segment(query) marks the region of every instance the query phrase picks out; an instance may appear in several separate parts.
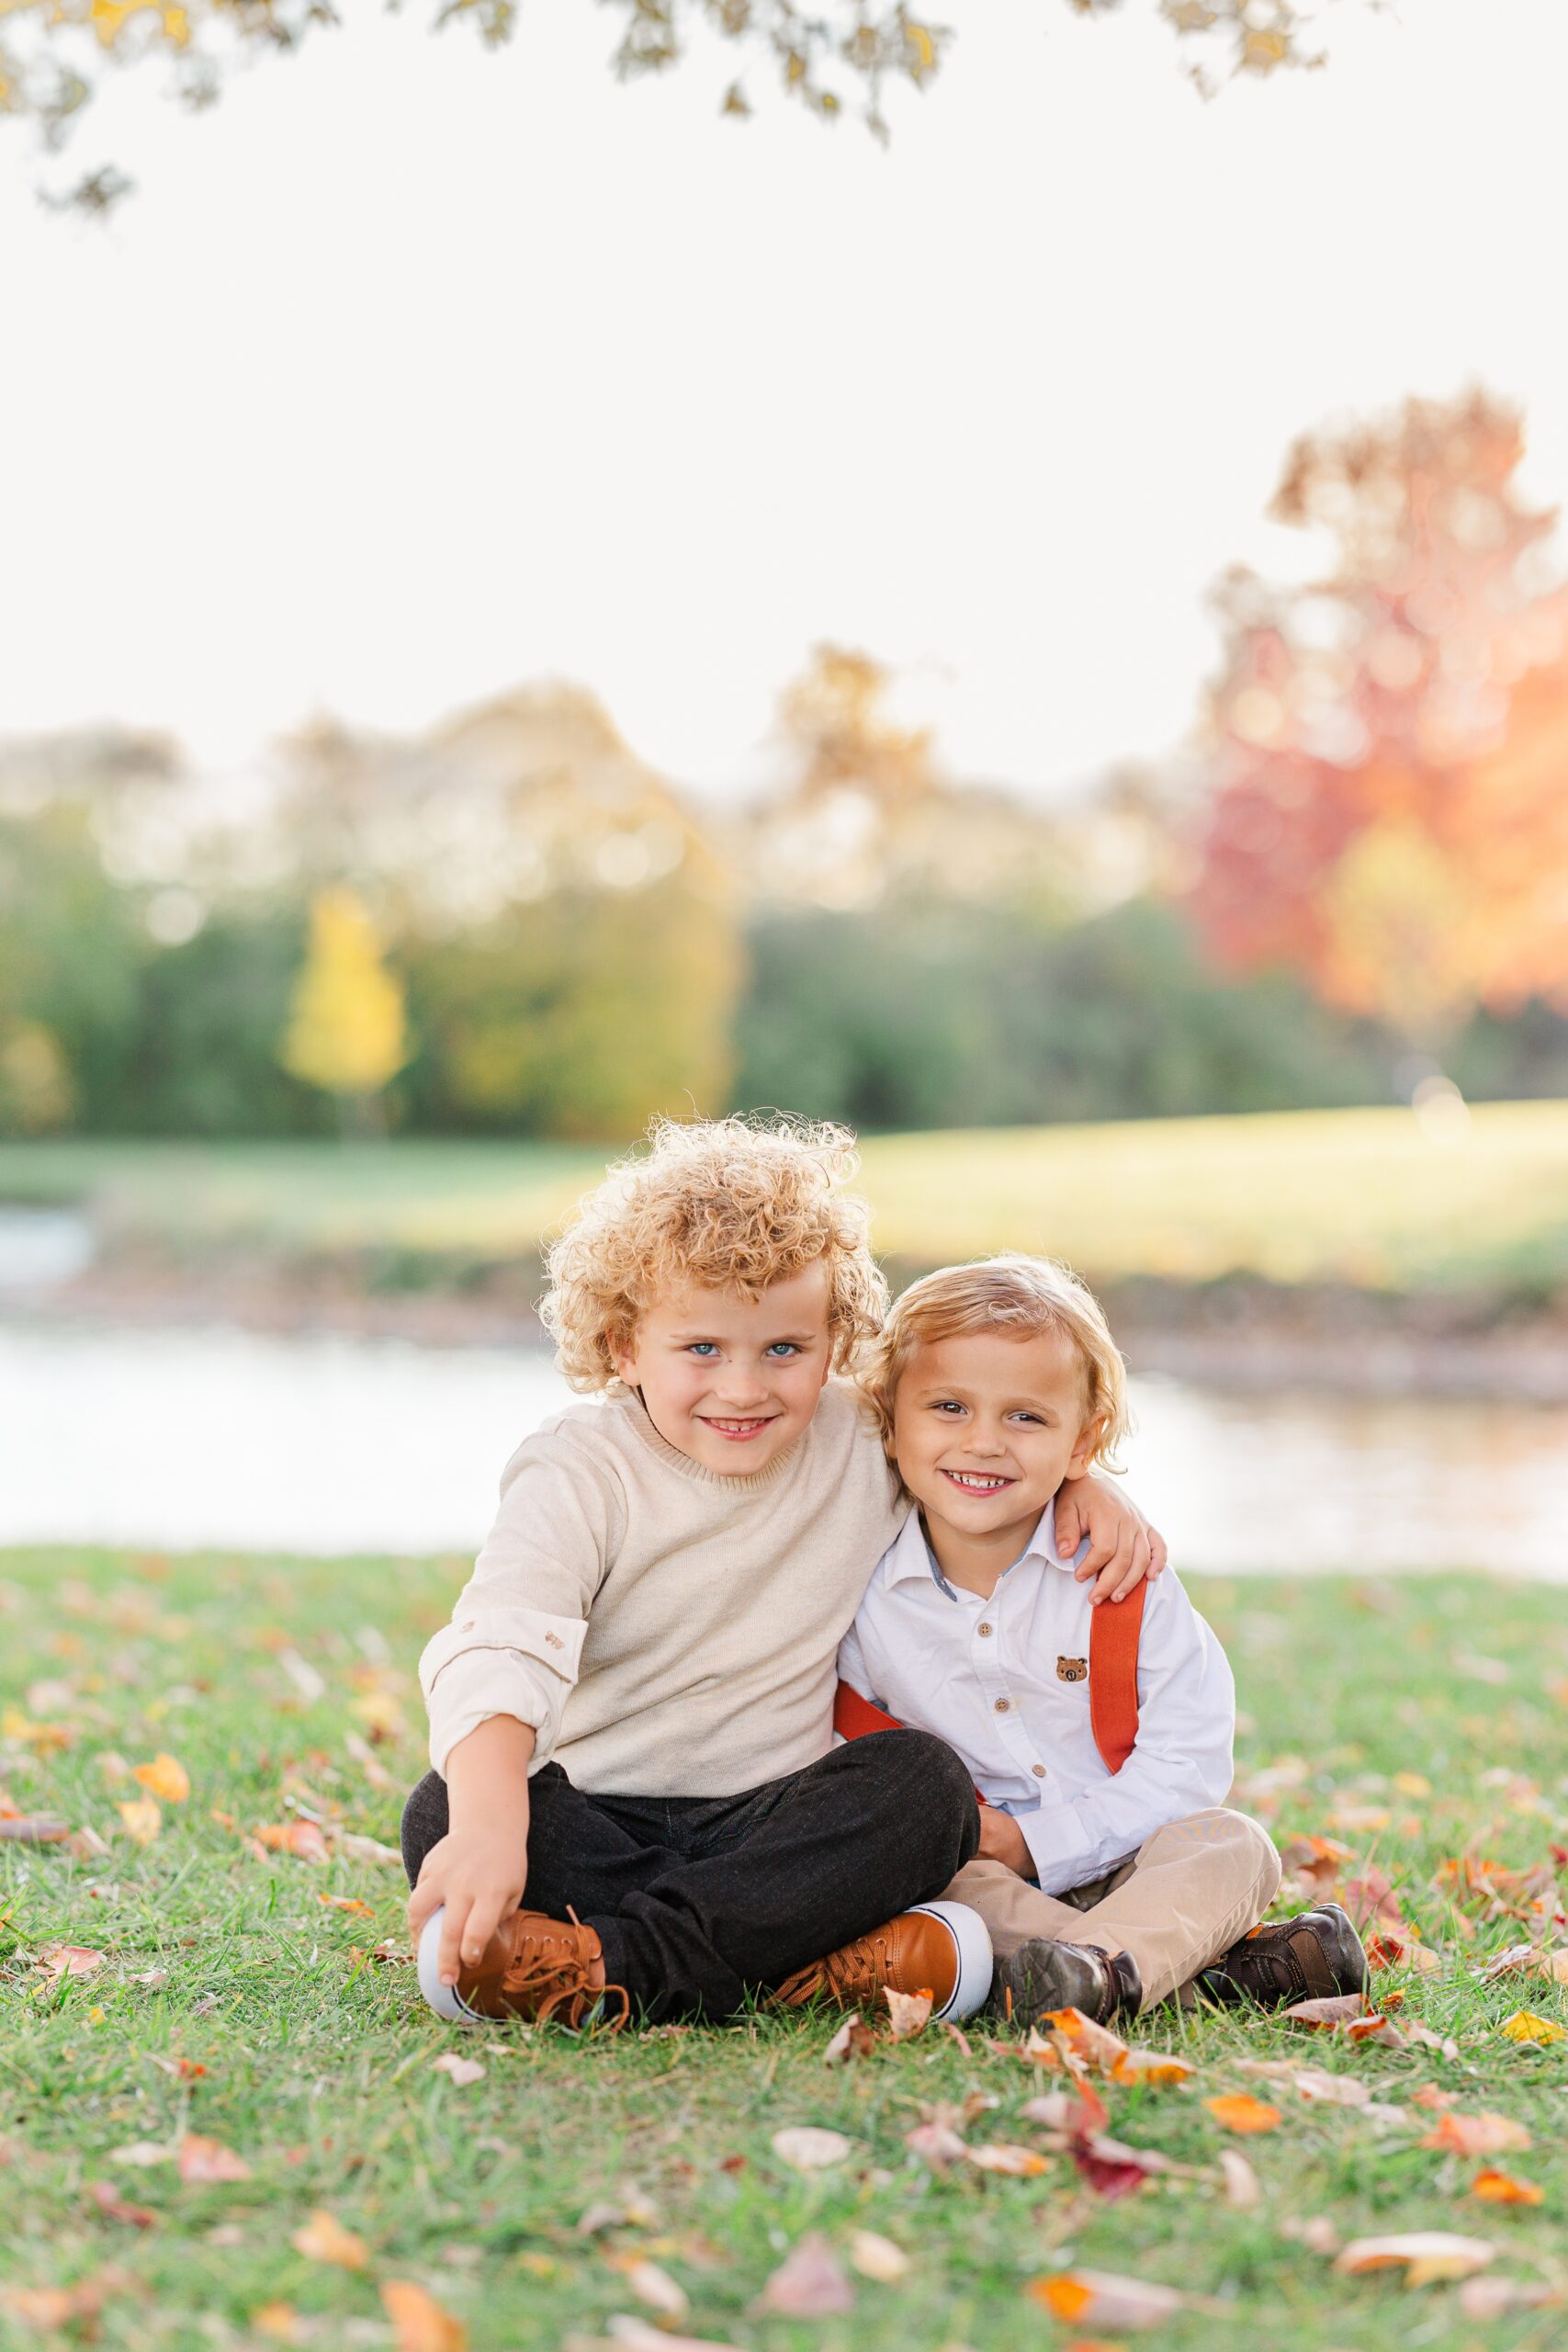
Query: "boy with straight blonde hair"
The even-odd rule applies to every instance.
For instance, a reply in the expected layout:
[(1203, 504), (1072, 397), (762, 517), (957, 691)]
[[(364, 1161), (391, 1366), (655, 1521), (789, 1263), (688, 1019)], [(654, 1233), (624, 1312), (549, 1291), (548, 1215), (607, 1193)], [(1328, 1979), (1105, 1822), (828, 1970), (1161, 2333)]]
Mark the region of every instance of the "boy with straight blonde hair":
[(913, 1510), (878, 1566), (840, 1652), (840, 1724), (851, 1735), (893, 1720), (938, 1736), (956, 1749), (985, 1800), (980, 1851), (946, 1890), (984, 1918), (998, 1962), (991, 2004), (1021, 2022), (1070, 2006), (1100, 2021), (1158, 2001), (1195, 1979), (1211, 1998), (1269, 2005), (1364, 1987), (1367, 1963), (1348, 1917), (1335, 1905), (1258, 1930), (1280, 1881), (1279, 1857), (1262, 1827), (1223, 1804), (1232, 1780), (1235, 1688), (1223, 1650), (1172, 1573), (1142, 1587), (1122, 1616), (1093, 1616), (1055, 1510), (1063, 1486), (1112, 1462), (1128, 1428), (1124, 1366), (1098, 1301), (1067, 1268), (1043, 1258), (1008, 1256), (937, 1272), (910, 1286), (891, 1309), (864, 1382)]
[[(788, 2002), (807, 1998), (824, 1952), (851, 1995), (931, 1986), (954, 2015), (983, 1999), (991, 1972), (985, 1935), (964, 1905), (931, 1903), (979, 1849), (979, 1815), (969, 1775), (941, 1739), (908, 1734), (834, 1747), (835, 1659), (871, 1570), (905, 1515), (874, 1416), (850, 1378), (880, 1325), (887, 1294), (869, 1250), (867, 1207), (850, 1192), (853, 1138), (835, 1127), (732, 1119), (656, 1125), (648, 1152), (610, 1170), (551, 1248), (546, 1316), (566, 1378), (588, 1396), (526, 1438), (503, 1472), (501, 1510), (450, 1623), (421, 1659), (434, 1768), (405, 1807), (403, 1846), (423, 1990), (443, 2013), (589, 2018), (614, 1989), (646, 2018), (728, 2016), (759, 1988)], [(1135, 1583), (1150, 1564), (1152, 1532), (1113, 1490), (1089, 1477), (1061, 1484), (1058, 1532), (1108, 1592)]]

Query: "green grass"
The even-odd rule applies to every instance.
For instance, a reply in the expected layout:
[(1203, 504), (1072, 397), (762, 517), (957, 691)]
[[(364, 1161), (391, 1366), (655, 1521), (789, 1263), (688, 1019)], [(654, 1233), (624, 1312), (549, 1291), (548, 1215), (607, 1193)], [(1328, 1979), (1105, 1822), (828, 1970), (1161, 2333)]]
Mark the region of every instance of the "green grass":
[[(1476, 1283), (1545, 1293), (1568, 1276), (1568, 1102), (1477, 1105), (1463, 1134), (1436, 1136), (1400, 1108), (877, 1137), (865, 1143), (863, 1182), (874, 1207), (877, 1249), (907, 1262), (933, 1263), (1010, 1247), (1054, 1250), (1100, 1280), (1213, 1281), (1241, 1273), (1280, 1283), (1337, 1283), (1389, 1291)], [(73, 1141), (0, 1144), (0, 1201), (90, 1200), (110, 1246), (159, 1248), (175, 1256), (243, 1248), (299, 1256), (363, 1252), (415, 1278), (523, 1260), (604, 1164), (602, 1151), (578, 1147), (404, 1140), (383, 1146), (140, 1144)]]
[[(1341, 2233), (1442, 2228), (1496, 2241), (1499, 2275), (1566, 2280), (1565, 2044), (1519, 2049), (1495, 2029), (1520, 2004), (1559, 2018), (1564, 1996), (1542, 1984), (1476, 1984), (1476, 1961), (1523, 1934), (1517, 1919), (1458, 1914), (1431, 1883), (1441, 1860), (1472, 1846), (1521, 1870), (1547, 1862), (1568, 1812), (1568, 1623), (1554, 1591), (1448, 1577), (1363, 1589), (1339, 1581), (1209, 1585), (1199, 1595), (1233, 1652), (1244, 1710), (1240, 1768), (1278, 1833), (1327, 1830), (1382, 1866), (1442, 1961), (1438, 1975), (1380, 1975), (1413, 2016), (1458, 2039), (1459, 2056), (1341, 2046), (1269, 2021), (1149, 2017), (1138, 2039), (1187, 2052), (1200, 2071), (1189, 2086), (1109, 2092), (1114, 2132), (1203, 2169), (1107, 2204), (1084, 2190), (1062, 2156), (1038, 2179), (924, 2171), (903, 2145), (922, 2101), (994, 2098), (969, 2139), (1038, 2141), (1019, 2108), (1042, 2085), (1019, 2057), (929, 2034), (839, 2071), (824, 2068), (825, 2020), (580, 2041), (551, 2028), (463, 2037), (424, 2011), (410, 1970), (358, 1956), (402, 1929), (400, 1873), (338, 1856), (323, 1866), (249, 1852), (238, 1831), (288, 1819), (289, 1793), (345, 1830), (393, 1839), (401, 1789), (422, 1768), (413, 1657), (457, 1585), (458, 1564), (157, 1558), (38, 1550), (0, 1555), (5, 1723), (0, 1780), (24, 1810), (54, 1807), (108, 1843), (102, 1859), (0, 1843), (0, 2176), (6, 2287), (105, 2283), (99, 2340), (106, 2347), (262, 2346), (256, 2311), (292, 2306), (291, 2340), (326, 2346), (391, 2342), (377, 2290), (388, 2278), (419, 2281), (468, 2326), (473, 2348), (561, 2346), (639, 2306), (613, 2257), (638, 2249), (685, 2289), (691, 2334), (764, 2352), (1022, 2352), (1122, 2332), (1058, 2327), (1023, 2291), (1026, 2281), (1078, 2262), (1215, 2297), (1228, 2314), (1183, 2313), (1147, 2339), (1170, 2352), (1284, 2343), (1303, 2352), (1514, 2352), (1562, 2343), (1562, 2311), (1466, 2322), (1451, 2288), (1339, 2278), (1282, 2225), (1325, 2215)], [(808, 2324), (751, 2314), (761, 2284), (805, 2232), (819, 2230), (843, 2259), (855, 2227), (881, 2232), (910, 2256), (898, 2285), (856, 2278), (853, 2313)], [(1478, 2165), (1420, 2147), (1434, 2116), (1408, 2101), (1427, 2082), (1526, 2123), (1535, 2146), (1495, 2161), (1544, 2188), (1540, 2207), (1492, 2208), (1466, 2194)], [(140, 1763), (166, 1749), (188, 1769), (193, 1791), (145, 1849), (123, 1836), (105, 1755)], [(1237, 2062), (1282, 2057), (1360, 2076), (1408, 2119), (1382, 2130), (1351, 2109), (1303, 2105)], [(222, 2140), (253, 2167), (232, 2186), (183, 2186), (172, 2165), (135, 2170), (112, 2152), (191, 2130)], [(776, 2159), (770, 2136), (793, 2122), (833, 2126), (856, 2143), (848, 2164), (807, 2178)], [(1201, 2100), (1244, 2087), (1276, 2098), (1287, 2119), (1268, 2137), (1229, 2143)], [(369, 2264), (358, 2274), (307, 2259), (289, 2241), (317, 2206), (365, 2240)], [(580, 2218), (629, 2178), (653, 2201), (656, 2220), (588, 2238)], [(1228, 2207), (1211, 2175), (1224, 2146), (1243, 2145), (1264, 2183), (1260, 2210)], [(94, 1975), (50, 1988), (34, 1962), (61, 1939), (107, 1954)], [(144, 2230), (105, 2217), (90, 2194), (103, 2181), (157, 2218)], [(483, 2057), (485, 2079), (459, 2089), (432, 2065), (450, 2050)], [(344, 1742), (381, 1724), (379, 1791)], [(68, 1726), (70, 1746), (41, 1746), (28, 1721)], [(369, 1918), (322, 1905), (322, 1892), (369, 1903)], [(299, 1658), (323, 1678), (321, 1696), (301, 1696)], [(0, 2342), (39, 2340), (14, 2317)]]

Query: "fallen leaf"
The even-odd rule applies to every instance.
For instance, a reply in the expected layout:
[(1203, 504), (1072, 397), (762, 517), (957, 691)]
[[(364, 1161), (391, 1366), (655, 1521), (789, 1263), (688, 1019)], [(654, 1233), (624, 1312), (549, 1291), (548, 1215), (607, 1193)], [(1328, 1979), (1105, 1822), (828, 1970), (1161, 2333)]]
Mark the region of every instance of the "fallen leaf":
[(141, 2229), (155, 2226), (159, 2217), (153, 2211), (121, 2199), (113, 2183), (104, 2179), (88, 2186), (87, 2195), (105, 2220)]
[(1499, 2114), (1484, 2111), (1472, 2114), (1452, 2111), (1444, 2113), (1438, 2123), (1420, 2141), (1421, 2147), (1470, 2156), (1528, 2150), (1532, 2144), (1531, 2134), (1522, 2124)]
[(1421, 1974), (1440, 1973), (1442, 1962), (1438, 1953), (1417, 1939), (1393, 1928), (1366, 1938), (1364, 1945), (1370, 1967), (1375, 1972), (1404, 1965)]
[(1111, 2074), (1129, 2054), (1128, 2044), (1118, 2036), (1073, 2007), (1047, 2014), (1041, 2019), (1064, 2054), (1100, 2071)]
[(466, 2087), (484, 2078), (487, 2071), (485, 2065), (477, 2060), (463, 2057), (454, 2052), (444, 2052), (433, 2062), (433, 2070), (446, 2074), (457, 2087)]
[(317, 1901), (322, 1905), (355, 1916), (374, 1917), (373, 1906), (360, 1899), (339, 1894), (330, 1894), (317, 1890)]
[(189, 1799), (191, 1785), (187, 1772), (175, 1758), (164, 1752), (159, 1752), (151, 1761), (135, 1767), (133, 1778), (152, 1796), (171, 1804), (182, 1804)]
[(243, 2157), (217, 2139), (187, 2132), (179, 2143), (178, 2165), (181, 2180), (189, 2186), (243, 2181), (251, 2177), (251, 2167)]
[(343, 1833), (338, 1839), (339, 1850), (348, 1859), (382, 1867), (401, 1869), (401, 1856), (398, 1849), (370, 1837), (355, 1833)]
[(295, 1858), (314, 1864), (325, 1864), (330, 1857), (322, 1830), (314, 1822), (299, 1819), (286, 1823), (257, 1826), (253, 1835), (265, 1850), (289, 1854)]
[(848, 2063), (852, 2058), (863, 2058), (870, 2054), (875, 2044), (875, 2038), (871, 2029), (863, 2022), (859, 2011), (855, 2010), (849, 2015), (832, 2036), (824, 2052), (824, 2064), (830, 2066)]
[(368, 2250), (363, 2239), (344, 2227), (328, 2211), (320, 2208), (313, 2210), (307, 2222), (292, 2233), (290, 2242), (296, 2251), (309, 2258), (349, 2270), (363, 2270), (368, 2262)]
[(1258, 2174), (1248, 2160), (1239, 2152), (1226, 2149), (1221, 2152), (1220, 2160), (1226, 2204), (1240, 2210), (1254, 2210), (1263, 2202), (1263, 2188)]
[(737, 2352), (737, 2347), (728, 2343), (672, 2334), (651, 2324), (638, 2316), (630, 2314), (613, 2314), (605, 2323), (610, 2341), (630, 2352)]
[(32, 1720), (19, 1709), (8, 1706), (0, 1716), (0, 1736), (13, 1743), (31, 1746), (40, 1750), (63, 1750), (72, 1745), (76, 1736), (74, 1726), (65, 1724)]
[(1476, 2277), (1460, 2286), (1456, 2299), (1462, 2314), (1470, 2320), (1486, 2322), (1505, 2315), (1512, 2309), (1533, 2308), (1562, 2304), (1563, 2293), (1544, 2283), (1515, 2281), (1493, 2277)]
[(1357, 1994), (1306, 2000), (1288, 2007), (1280, 2013), (1285, 2018), (1310, 2028), (1333, 2030), (1363, 2017), (1368, 2010), (1364, 1996)]
[(840, 2132), (820, 2127), (798, 2126), (784, 2128), (772, 2135), (771, 2145), (777, 2155), (794, 2168), (805, 2172), (827, 2168), (844, 2161), (853, 2151), (854, 2143)]
[(144, 1848), (150, 1846), (160, 1834), (162, 1824), (162, 1809), (151, 1796), (140, 1799), (118, 1802), (116, 1808), (126, 1834), (133, 1842)]
[(904, 2134), (904, 2143), (910, 2153), (934, 2170), (941, 2170), (967, 2154), (966, 2145), (960, 2136), (947, 2125), (927, 2121), (913, 2128)]
[(1495, 2258), (1496, 2248), (1489, 2242), (1438, 2232), (1416, 2232), (1355, 2240), (1344, 2247), (1333, 2265), (1340, 2275), (1356, 2276), (1382, 2268), (1404, 2266), (1406, 2284), (1412, 2287), (1467, 2277), (1484, 2267)]
[(1347, 1880), (1341, 1891), (1342, 1902), (1357, 1928), (1363, 1928), (1373, 1919), (1397, 1928), (1403, 1925), (1403, 1916), (1398, 1899), (1385, 1872), (1370, 1863), (1360, 1875)]
[(100, 1950), (66, 1944), (47, 1947), (39, 1955), (37, 1964), (54, 1984), (67, 1978), (82, 1978), (93, 1974), (105, 1962), (106, 1954)]
[(1526, 2009), (1520, 2009), (1505, 2020), (1497, 2030), (1506, 2038), (1521, 2044), (1532, 2043), (1546, 2046), (1568, 2038), (1564, 2027)]
[(468, 2330), (422, 2287), (413, 2281), (392, 2279), (381, 2284), (380, 2298), (393, 2326), (396, 2352), (467, 2352)]
[(1249, 2135), (1271, 2132), (1278, 2128), (1283, 2120), (1280, 2109), (1242, 2092), (1206, 2098), (1202, 2103), (1224, 2128), (1237, 2134)]
[(1559, 1984), (1568, 1984), (1568, 1946), (1557, 1946), (1545, 1949), (1528, 1943), (1514, 1945), (1496, 1956), (1478, 1973), (1478, 1982), (1488, 1983), (1505, 1975), (1515, 1973), (1538, 1976)]
[(617, 2265), (632, 2292), (641, 2301), (668, 2317), (678, 2319), (685, 2317), (690, 2307), (686, 2294), (675, 2280), (655, 2262), (641, 2256), (632, 2256)]
[(853, 2266), (862, 2275), (882, 2283), (897, 2283), (910, 2267), (908, 2256), (892, 2240), (874, 2231), (856, 2229), (850, 2241), (850, 2257)]
[(1191, 2078), (1197, 2071), (1191, 2063), (1178, 2056), (1127, 2047), (1110, 2068), (1111, 2077), (1118, 2083), (1159, 2086), (1182, 2082)]
[(305, 2341), (299, 2315), (293, 2306), (282, 2301), (272, 2301), (253, 2311), (250, 2316), (250, 2324), (256, 2333), (275, 2341), (291, 2344)]
[(1287, 2216), (1280, 2224), (1281, 2235), (1302, 2244), (1310, 2251), (1324, 2256), (1335, 2254), (1339, 2248), (1338, 2233), (1334, 2222), (1325, 2215), (1303, 2217)]
[(1156, 2151), (1134, 2148), (1103, 2132), (1074, 2133), (1069, 2140), (1069, 2153), (1077, 2170), (1094, 2192), (1109, 2201), (1138, 2190), (1151, 2176), (1168, 2169), (1168, 2160)]
[(57, 1815), (23, 1815), (18, 1814), (9, 1814), (0, 1817), (0, 1841), (29, 1845), (64, 1844), (73, 1835), (68, 1821)]
[(1139, 2330), (1159, 2324), (1181, 2308), (1182, 2296), (1173, 2289), (1084, 2268), (1048, 2276), (1030, 2282), (1025, 2291), (1055, 2316), (1069, 2323), (1083, 2320), (1112, 2327)]
[(855, 2292), (823, 2236), (814, 2232), (803, 2238), (766, 2283), (752, 2308), (758, 2314), (773, 2313), (792, 2317), (815, 2318), (845, 2313), (852, 2309)]
[(1367, 2041), (1393, 2050), (1407, 2047), (1404, 2034), (1385, 2016), (1375, 2013), (1348, 2020), (1340, 2030), (1348, 2041), (1355, 2045)]
[(143, 2140), (130, 2143), (112, 2152), (108, 2161), (117, 2165), (147, 2168), (175, 2160), (176, 2150), (172, 2146)]
[(1470, 2194), (1484, 2201), (1513, 2204), (1537, 2205), (1542, 2202), (1544, 2192), (1538, 2185), (1524, 2181), (1497, 2168), (1488, 2167), (1482, 2170), (1471, 2184)]
[(1411, 2020), (1404, 2030), (1409, 2041), (1419, 2046), (1435, 2050), (1447, 2058), (1455, 2061), (1459, 2056), (1459, 2045), (1452, 2037), (1439, 2035), (1418, 2020)]
[(1036, 2177), (1049, 2169), (1048, 2159), (1035, 2151), (1015, 2143), (986, 2143), (964, 2147), (964, 2152), (968, 2161), (980, 2170), (1018, 2177)]
[(884, 1994), (890, 2014), (891, 2038), (896, 2043), (913, 2037), (922, 2030), (930, 2020), (935, 1995), (930, 1990), (921, 1990), (912, 1994), (902, 1993), (890, 1986), (883, 1986)]

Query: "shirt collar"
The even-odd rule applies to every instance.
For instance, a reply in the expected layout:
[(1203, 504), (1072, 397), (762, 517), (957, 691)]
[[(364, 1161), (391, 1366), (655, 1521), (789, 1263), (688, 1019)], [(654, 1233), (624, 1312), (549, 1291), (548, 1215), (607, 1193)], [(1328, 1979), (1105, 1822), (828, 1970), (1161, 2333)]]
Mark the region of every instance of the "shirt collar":
[[(912, 1505), (905, 1523), (887, 1555), (886, 1582), (893, 1587), (910, 1581), (935, 1580), (940, 1588), (953, 1598), (953, 1589), (942, 1573), (927, 1541), (918, 1504)], [(1075, 1563), (1058, 1554), (1055, 1537), (1055, 1497), (1041, 1514), (1025, 1546), (1010, 1568), (1032, 1556), (1043, 1564), (1070, 1570)]]

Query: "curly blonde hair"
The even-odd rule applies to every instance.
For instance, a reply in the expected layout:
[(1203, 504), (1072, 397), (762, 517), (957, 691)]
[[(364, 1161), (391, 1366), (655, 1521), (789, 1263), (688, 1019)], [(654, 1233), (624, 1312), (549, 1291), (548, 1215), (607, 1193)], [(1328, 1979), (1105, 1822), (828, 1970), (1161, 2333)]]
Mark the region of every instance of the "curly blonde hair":
[(619, 1386), (616, 1360), (631, 1345), (639, 1318), (656, 1300), (678, 1285), (737, 1291), (750, 1299), (819, 1261), (828, 1272), (830, 1361), (837, 1371), (853, 1370), (887, 1309), (887, 1285), (870, 1251), (868, 1204), (847, 1189), (859, 1166), (852, 1133), (842, 1127), (780, 1117), (764, 1120), (737, 1115), (683, 1123), (660, 1117), (649, 1129), (647, 1150), (611, 1166), (604, 1181), (579, 1202), (546, 1255), (549, 1286), (540, 1315), (557, 1345), (558, 1367), (572, 1388), (588, 1393)]
[(1078, 1357), (1085, 1383), (1086, 1423), (1100, 1425), (1087, 1465), (1118, 1469), (1113, 1454), (1131, 1430), (1124, 1363), (1100, 1304), (1082, 1279), (1058, 1261), (1019, 1254), (1006, 1254), (934, 1272), (913, 1283), (895, 1302), (859, 1382), (875, 1410), (890, 1456), (897, 1388), (918, 1347), (953, 1337), (984, 1331), (1018, 1341), (1053, 1331), (1064, 1335)]

